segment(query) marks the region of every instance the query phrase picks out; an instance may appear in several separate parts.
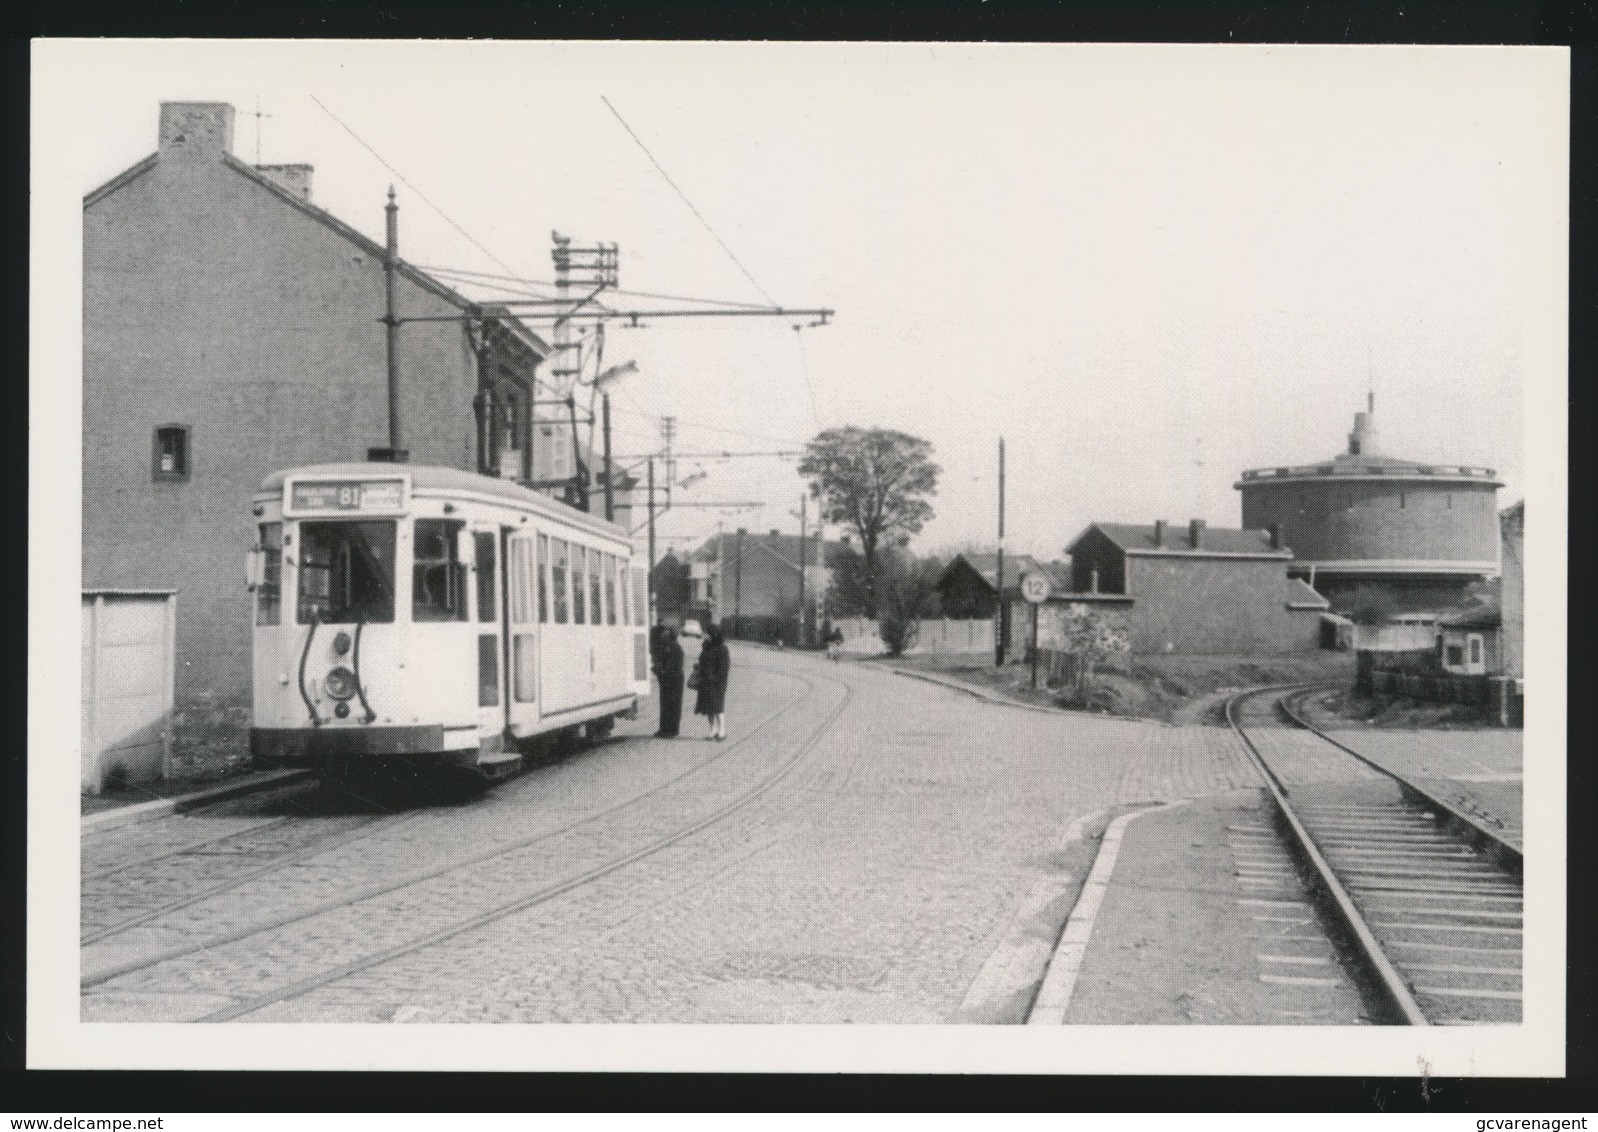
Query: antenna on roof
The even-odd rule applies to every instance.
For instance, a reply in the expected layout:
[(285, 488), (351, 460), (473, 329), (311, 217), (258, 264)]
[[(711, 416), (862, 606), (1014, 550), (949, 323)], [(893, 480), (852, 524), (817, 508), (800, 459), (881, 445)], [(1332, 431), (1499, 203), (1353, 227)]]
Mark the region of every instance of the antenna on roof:
[(263, 118), (276, 116), (270, 113), (262, 113), (260, 106), (260, 100), (257, 94), (256, 99), (256, 107), (252, 116), (256, 119), (255, 125), (256, 157), (255, 164), (258, 168), (261, 163), (261, 124)]

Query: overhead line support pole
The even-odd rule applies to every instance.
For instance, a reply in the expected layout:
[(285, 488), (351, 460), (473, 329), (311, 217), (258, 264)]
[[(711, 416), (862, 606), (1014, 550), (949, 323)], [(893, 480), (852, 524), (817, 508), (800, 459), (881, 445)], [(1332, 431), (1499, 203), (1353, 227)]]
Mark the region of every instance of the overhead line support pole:
[(390, 184), (386, 209), (386, 240), (384, 264), (387, 383), (388, 413), (388, 440), (391, 459), (398, 459), (401, 451), (402, 437), (399, 401), (399, 380), (397, 350), (397, 332), (399, 321), (396, 316), (395, 281), (398, 263), (397, 202), (395, 188)]
[(1004, 594), (1004, 524), (1005, 502), (1005, 444), (1002, 435), (998, 442), (998, 542), (996, 572), (996, 583), (997, 599), (995, 635), (995, 667), (1002, 667), (1005, 657), (1005, 640), (1006, 610)]

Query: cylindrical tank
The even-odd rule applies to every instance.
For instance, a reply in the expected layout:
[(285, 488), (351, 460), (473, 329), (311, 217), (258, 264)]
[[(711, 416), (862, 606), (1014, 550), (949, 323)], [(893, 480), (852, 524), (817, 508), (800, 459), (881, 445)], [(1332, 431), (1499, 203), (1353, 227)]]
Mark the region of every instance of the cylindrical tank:
[(1416, 596), (1424, 604), (1439, 604), (1449, 591), (1477, 578), (1498, 572), (1497, 480), (1492, 468), (1449, 464), (1427, 464), (1385, 456), (1376, 452), (1374, 412), (1357, 413), (1346, 452), (1316, 464), (1246, 470), (1234, 487), (1241, 492), (1242, 527), (1257, 530), (1280, 524), (1283, 542), (1294, 552), (1292, 574), (1309, 578), (1329, 598), (1354, 586), (1385, 583)]

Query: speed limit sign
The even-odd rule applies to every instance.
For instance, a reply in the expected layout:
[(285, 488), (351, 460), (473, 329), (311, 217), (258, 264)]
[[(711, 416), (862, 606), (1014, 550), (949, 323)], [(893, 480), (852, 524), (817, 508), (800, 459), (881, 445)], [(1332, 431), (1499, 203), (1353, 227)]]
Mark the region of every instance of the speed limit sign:
[(1021, 577), (1019, 584), (1022, 597), (1027, 601), (1034, 604), (1042, 603), (1049, 597), (1051, 590), (1050, 581), (1045, 574), (1038, 572), (1029, 572)]

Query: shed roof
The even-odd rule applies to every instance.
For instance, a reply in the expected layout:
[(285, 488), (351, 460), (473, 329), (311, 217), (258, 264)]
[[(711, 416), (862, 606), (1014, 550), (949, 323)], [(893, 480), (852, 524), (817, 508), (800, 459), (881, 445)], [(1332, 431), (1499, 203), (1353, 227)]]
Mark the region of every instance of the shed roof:
[(1439, 618), (1438, 625), (1445, 628), (1466, 629), (1497, 628), (1501, 626), (1501, 610), (1498, 601), (1491, 601), (1478, 606)]
[(1156, 543), (1154, 524), (1095, 523), (1090, 524), (1067, 549), (1071, 550), (1095, 528), (1125, 553), (1131, 555), (1182, 555), (1193, 556), (1228, 555), (1289, 560), (1293, 552), (1287, 548), (1271, 549), (1268, 531), (1209, 527), (1201, 528), (1198, 548), (1191, 546), (1188, 523), (1166, 523), (1163, 545)]
[[(1007, 591), (1015, 590), (1022, 575), (1029, 572), (1042, 572), (1048, 576), (1054, 589), (1058, 591), (1070, 590), (1071, 581), (1067, 563), (1045, 563), (1028, 554), (1006, 554), (1005, 559), (1005, 587)], [(990, 589), (996, 589), (998, 570), (998, 557), (996, 553), (963, 553), (957, 555), (948, 563), (938, 581), (940, 587), (960, 562), (977, 574)]]
[(1330, 608), (1329, 600), (1302, 579), (1288, 579), (1287, 584), (1288, 591), (1286, 600), (1289, 607), (1299, 609), (1315, 609), (1326, 610)]

